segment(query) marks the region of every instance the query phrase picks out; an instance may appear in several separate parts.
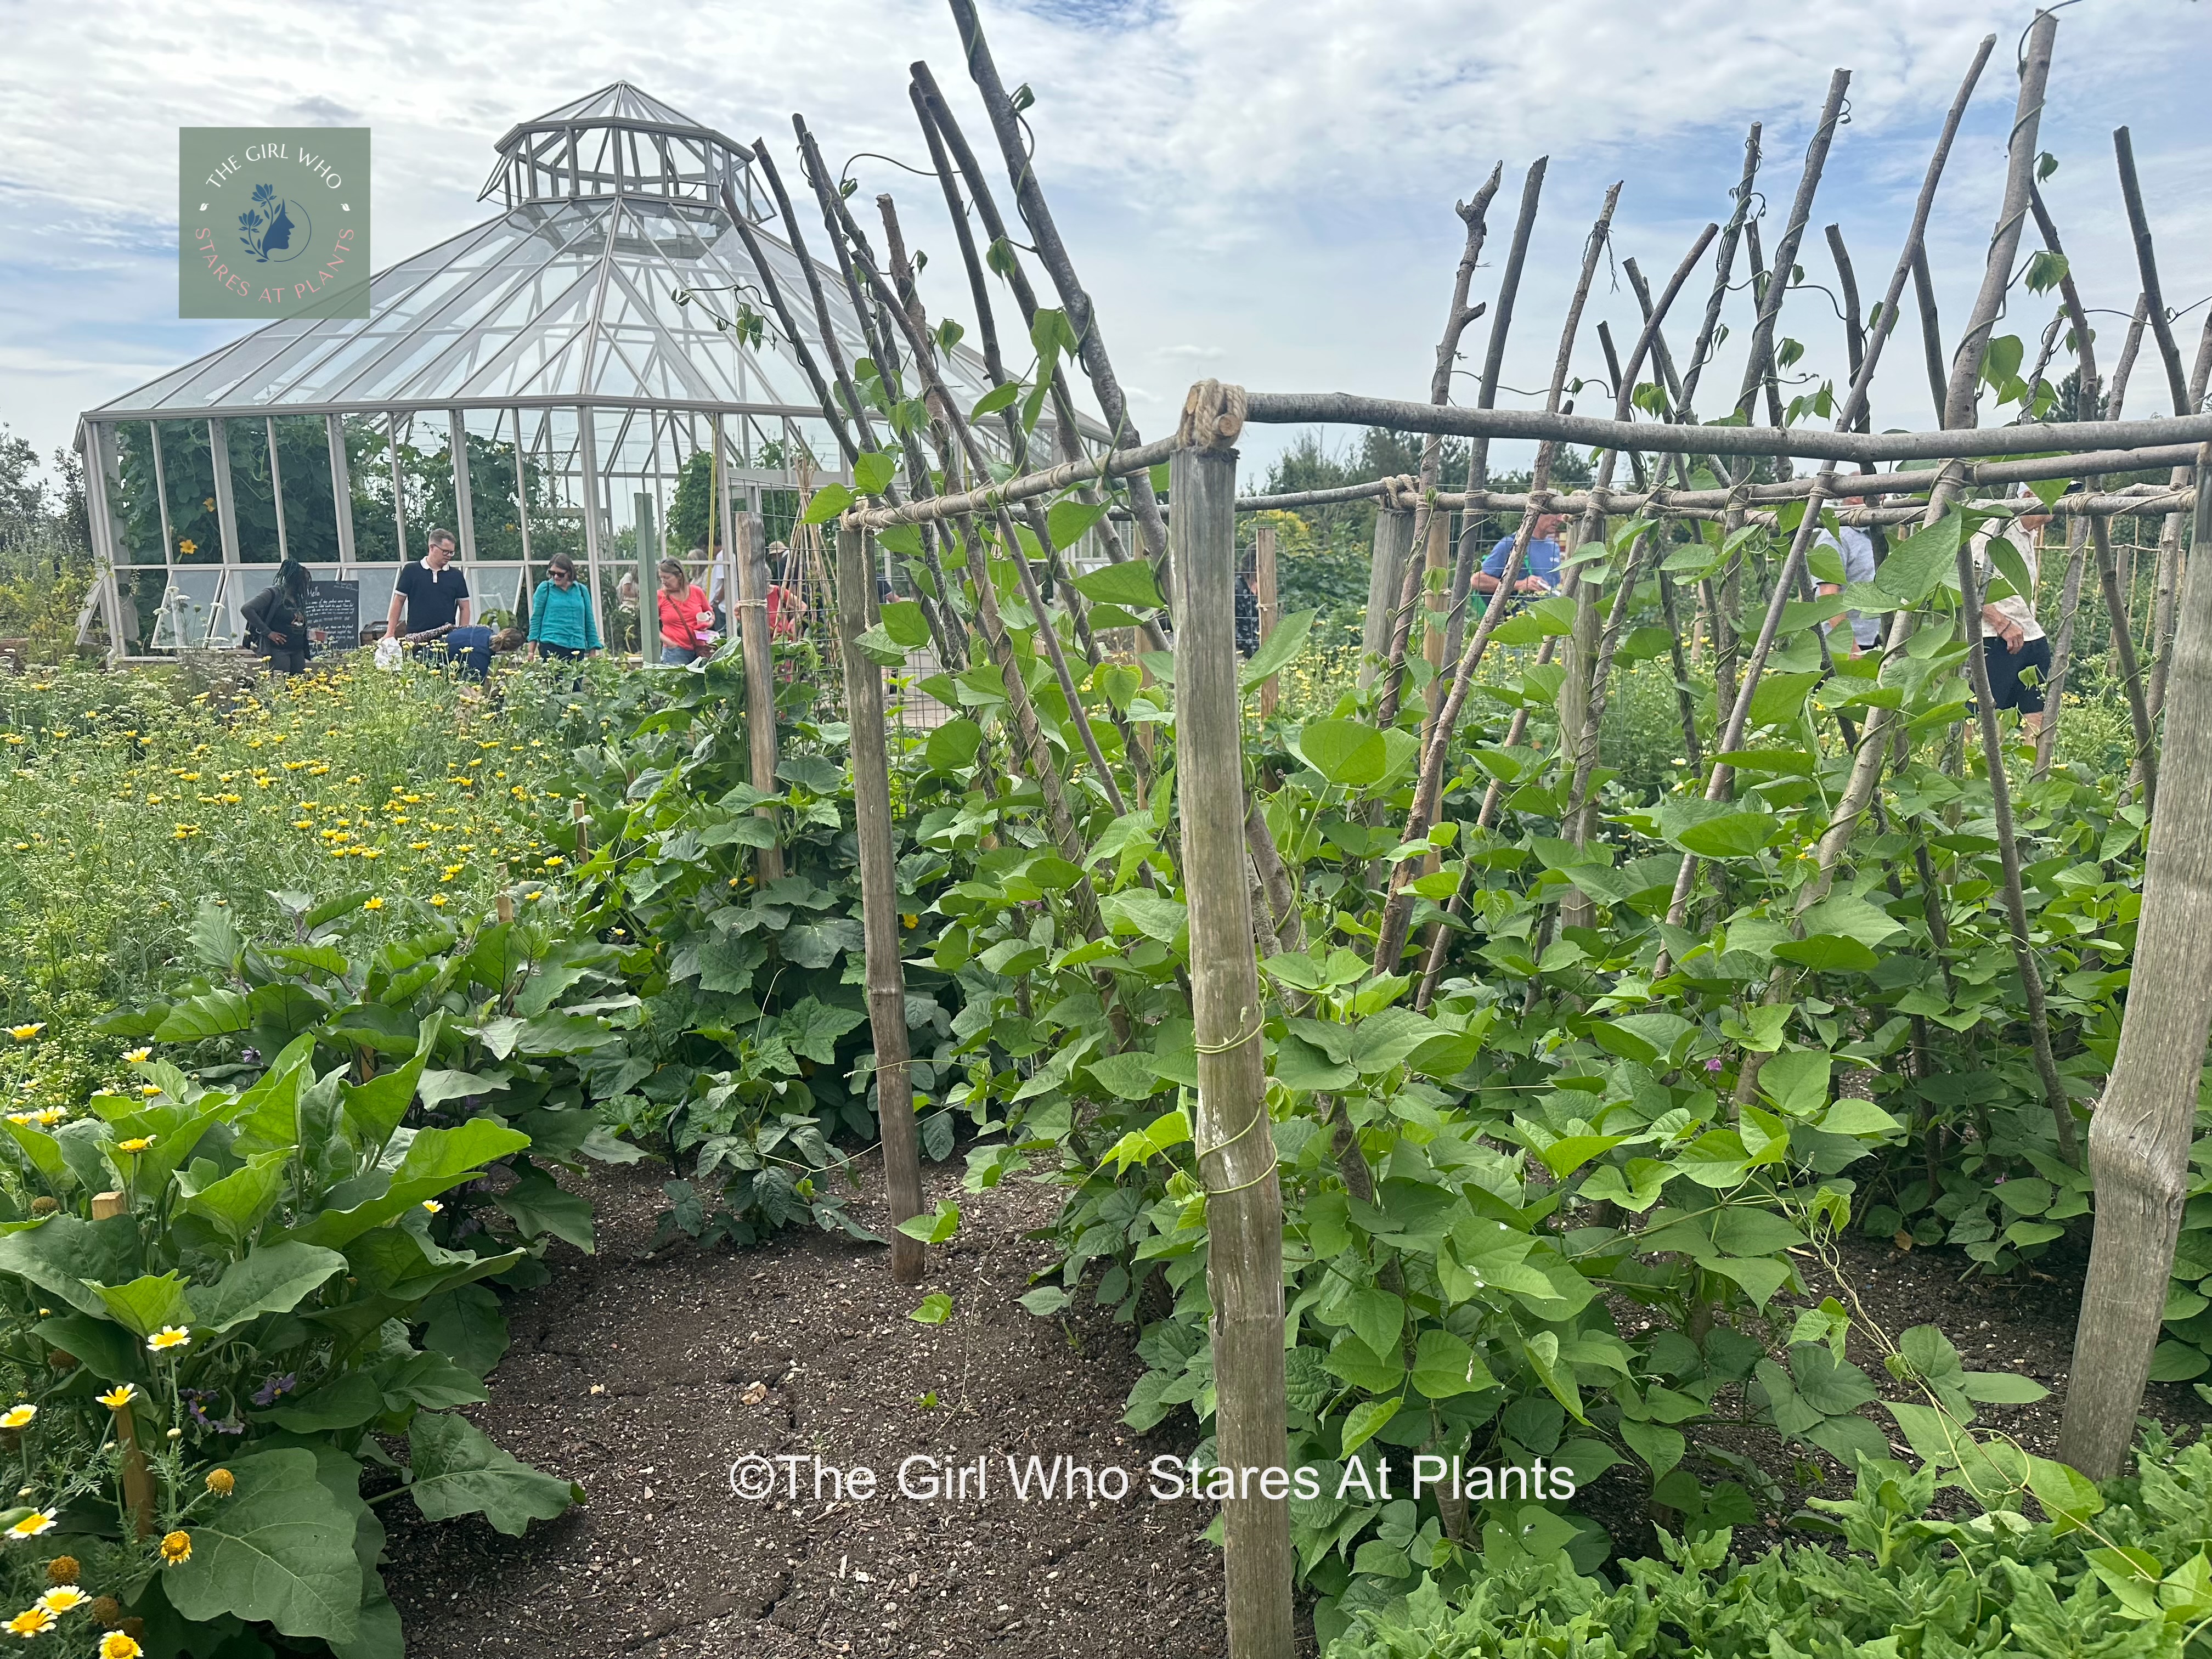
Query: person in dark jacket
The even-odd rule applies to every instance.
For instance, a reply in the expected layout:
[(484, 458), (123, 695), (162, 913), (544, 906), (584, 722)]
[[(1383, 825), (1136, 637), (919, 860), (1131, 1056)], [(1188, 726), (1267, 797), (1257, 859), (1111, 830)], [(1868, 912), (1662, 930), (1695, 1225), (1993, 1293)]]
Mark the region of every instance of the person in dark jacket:
[(244, 606), (240, 615), (246, 629), (248, 648), (259, 652), (273, 672), (283, 675), (299, 674), (307, 669), (308, 646), (307, 608), (313, 581), (306, 565), (288, 556), (280, 564), (273, 584)]

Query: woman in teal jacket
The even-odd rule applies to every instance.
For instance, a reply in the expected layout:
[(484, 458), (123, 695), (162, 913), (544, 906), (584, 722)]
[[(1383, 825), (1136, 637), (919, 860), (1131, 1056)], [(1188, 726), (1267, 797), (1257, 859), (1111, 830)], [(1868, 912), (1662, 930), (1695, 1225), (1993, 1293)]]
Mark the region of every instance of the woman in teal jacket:
[(603, 648), (588, 592), (577, 582), (574, 563), (566, 554), (556, 554), (548, 562), (549, 577), (536, 588), (532, 600), (528, 654), (532, 660), (540, 656), (571, 659), (597, 653)]

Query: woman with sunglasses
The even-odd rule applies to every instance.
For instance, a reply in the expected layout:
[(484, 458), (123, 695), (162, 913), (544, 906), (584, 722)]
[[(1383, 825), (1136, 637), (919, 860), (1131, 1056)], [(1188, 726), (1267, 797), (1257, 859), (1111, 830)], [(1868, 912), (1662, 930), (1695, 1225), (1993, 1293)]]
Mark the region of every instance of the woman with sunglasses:
[(542, 656), (570, 660), (595, 653), (603, 648), (588, 592), (577, 582), (574, 562), (567, 554), (555, 554), (548, 562), (548, 578), (536, 587), (532, 602), (527, 655), (532, 661)]

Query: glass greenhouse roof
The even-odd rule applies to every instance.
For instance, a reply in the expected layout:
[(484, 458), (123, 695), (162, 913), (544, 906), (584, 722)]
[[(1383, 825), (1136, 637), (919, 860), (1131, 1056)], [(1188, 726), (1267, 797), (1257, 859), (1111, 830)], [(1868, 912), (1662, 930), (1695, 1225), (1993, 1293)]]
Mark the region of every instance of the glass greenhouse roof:
[[(89, 412), (92, 419), (373, 411), (549, 404), (639, 405), (819, 416), (807, 376), (773, 321), (758, 347), (715, 328), (708, 307), (732, 310), (738, 285), (757, 295), (760, 286), (749, 253), (721, 205), (681, 186), (665, 128), (682, 128), (694, 151), (742, 168), (750, 153), (634, 88), (619, 83), (516, 127), (505, 140), (488, 194), (512, 177), (531, 180), (501, 215), (373, 276), (368, 319), (284, 319), (261, 329)], [(757, 232), (826, 373), (800, 264), (786, 240)], [(548, 148), (546, 133), (581, 131), (633, 146), (631, 171), (580, 162), (578, 143)], [(849, 360), (867, 349), (838, 275), (820, 268), (839, 345)], [(943, 365), (949, 386), (966, 401), (981, 396), (990, 384), (976, 355), (957, 348)], [(677, 293), (706, 292), (708, 304), (679, 304)]]

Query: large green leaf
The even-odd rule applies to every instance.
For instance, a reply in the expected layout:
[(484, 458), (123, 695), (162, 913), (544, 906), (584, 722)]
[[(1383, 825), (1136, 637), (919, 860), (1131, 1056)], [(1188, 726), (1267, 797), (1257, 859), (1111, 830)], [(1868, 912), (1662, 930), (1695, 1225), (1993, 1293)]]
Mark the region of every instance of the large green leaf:
[(0, 1121), (37, 1171), (57, 1194), (65, 1194), (79, 1183), (53, 1134), (33, 1124), (17, 1122), (9, 1118)]
[(354, 1370), (269, 1411), (269, 1419), (281, 1426), (301, 1433), (329, 1432), (356, 1427), (379, 1416), (386, 1409), (383, 1391), (375, 1380), (366, 1372)]
[(778, 946), (786, 960), (803, 969), (829, 968), (842, 951), (860, 952), (864, 944), (863, 924), (858, 920), (844, 917), (829, 917), (817, 922), (793, 925), (778, 936)]
[(207, 1216), (234, 1244), (246, 1239), (274, 1205), (284, 1186), (292, 1154), (289, 1149), (281, 1147), (251, 1156), (241, 1167), (199, 1188), (191, 1180), (191, 1170), (213, 1167), (204, 1161), (179, 1174), (179, 1210)]
[(496, 1296), (481, 1285), (469, 1284), (437, 1295), (422, 1303), (422, 1311), (425, 1320), (422, 1340), (426, 1346), (452, 1359), (457, 1365), (480, 1377), (488, 1376), (502, 1357), (509, 1344), (508, 1328)]
[(364, 1085), (342, 1085), (340, 1091), (344, 1112), (371, 1149), (383, 1146), (400, 1122), (414, 1098), (428, 1057), (427, 1052), (418, 1053), (401, 1066), (382, 1073)]
[(290, 1231), (289, 1237), (302, 1243), (335, 1248), (399, 1216), (411, 1207), (475, 1176), (484, 1164), (526, 1148), (529, 1137), (495, 1120), (479, 1117), (452, 1129), (424, 1129), (416, 1133), (386, 1192), (349, 1209), (326, 1210)]
[(356, 1553), (356, 1521), (319, 1480), (315, 1454), (303, 1449), (284, 1449), (258, 1453), (229, 1465), (237, 1482), (232, 1495), (219, 1500), (189, 1527), (193, 1547), (188, 1561), (163, 1573), (162, 1586), (172, 1606), (188, 1620), (211, 1621), (228, 1616), (268, 1623), (283, 1635), (347, 1642), (356, 1635), (364, 1590), (362, 1566)]
[(1150, 566), (1139, 559), (1121, 563), (1110, 563), (1073, 579), (1073, 585), (1089, 599), (1138, 611), (1159, 608), (1164, 605)]
[(316, 1289), (347, 1267), (347, 1258), (336, 1251), (296, 1242), (286, 1242), (258, 1248), (229, 1267), (214, 1285), (198, 1287), (194, 1293), (195, 1323), (219, 1333), (228, 1331), (265, 1313), (289, 1313)]
[(127, 1330), (102, 1318), (75, 1313), (48, 1317), (35, 1327), (36, 1334), (47, 1346), (73, 1356), (98, 1376), (110, 1382), (140, 1380), (146, 1376), (145, 1351)]
[(1302, 729), (1295, 746), (1304, 761), (1330, 783), (1356, 789), (1380, 781), (1389, 768), (1389, 750), (1381, 732), (1363, 722), (1346, 720), (1310, 720)]
[(1247, 692), (1285, 667), (1304, 652), (1318, 611), (1308, 609), (1283, 617), (1239, 672), (1240, 690)]
[(185, 1326), (194, 1322), (187, 1295), (187, 1281), (174, 1271), (162, 1275), (144, 1275), (120, 1285), (93, 1285), (109, 1314), (117, 1322), (141, 1337), (149, 1336), (164, 1327)]
[(245, 995), (228, 989), (216, 991), (172, 1006), (153, 1035), (162, 1042), (191, 1042), (246, 1030), (254, 1023)]
[(545, 1171), (533, 1168), (509, 1190), (496, 1196), (495, 1202), (516, 1224), (523, 1237), (532, 1240), (549, 1234), (567, 1242), (588, 1255), (595, 1250), (592, 1206), (587, 1199), (565, 1190)]
[(135, 1278), (141, 1243), (137, 1218), (125, 1214), (92, 1223), (69, 1214), (57, 1214), (36, 1226), (0, 1237), (0, 1273), (13, 1273), (86, 1313), (105, 1320), (112, 1316), (92, 1284), (124, 1284)]
[(1954, 569), (1965, 520), (1955, 509), (1948, 511), (1937, 522), (1894, 544), (1877, 572), (1873, 585), (1902, 609), (1917, 605)]
[(585, 1498), (581, 1486), (536, 1470), (495, 1445), (483, 1432), (465, 1419), (444, 1413), (425, 1413), (417, 1417), (409, 1431), (413, 1478), (408, 1489), (422, 1514), (432, 1521), (481, 1512), (496, 1530), (511, 1536), (521, 1536), (531, 1520), (550, 1520)]

